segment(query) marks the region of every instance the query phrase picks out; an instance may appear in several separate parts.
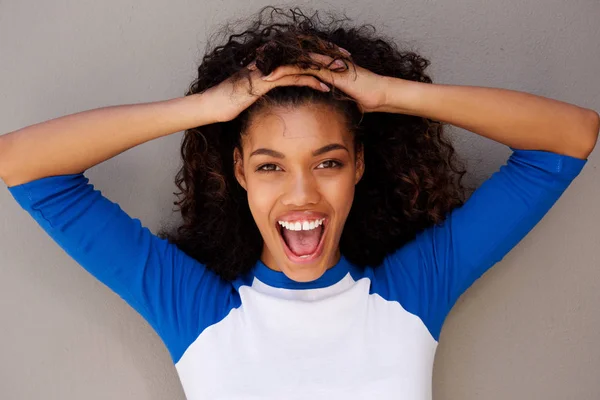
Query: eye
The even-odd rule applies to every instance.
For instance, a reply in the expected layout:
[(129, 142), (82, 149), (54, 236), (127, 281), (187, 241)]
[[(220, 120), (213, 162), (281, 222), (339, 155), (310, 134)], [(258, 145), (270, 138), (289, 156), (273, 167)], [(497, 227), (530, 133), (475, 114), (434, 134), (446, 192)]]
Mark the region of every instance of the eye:
[(341, 162), (334, 160), (327, 160), (325, 161), (324, 161), (317, 166), (317, 169), (340, 168), (343, 164)]
[(282, 169), (278, 166), (275, 164), (264, 164), (260, 166), (257, 169), (258, 172), (271, 172), (282, 171)]

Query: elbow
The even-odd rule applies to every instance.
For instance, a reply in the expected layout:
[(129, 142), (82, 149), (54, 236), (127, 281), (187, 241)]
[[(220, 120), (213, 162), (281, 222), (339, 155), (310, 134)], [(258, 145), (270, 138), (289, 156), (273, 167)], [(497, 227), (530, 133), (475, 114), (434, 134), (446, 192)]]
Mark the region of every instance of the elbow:
[(0, 135), (0, 179), (9, 187), (14, 186), (15, 182), (13, 178), (9, 176), (11, 168), (10, 166), (11, 162), (9, 161), (14, 157), (11, 157), (10, 152), (10, 133)]
[[(569, 152), (572, 156), (583, 159), (587, 159), (594, 149), (597, 143), (600, 127), (600, 115), (595, 111), (590, 109), (586, 109), (582, 118), (584, 120), (577, 124), (578, 129), (575, 135), (566, 135), (565, 138), (569, 143), (565, 144), (565, 148), (570, 148)], [(577, 138), (577, 140), (573, 140), (573, 138)]]
[(0, 179), (2, 179), (6, 184), (6, 169), (7, 149), (7, 145), (6, 134), (0, 136)]
[(589, 110), (587, 117), (587, 124), (588, 128), (586, 138), (584, 145), (585, 157), (586, 158), (591, 154), (595, 147), (597, 142), (600, 129), (600, 117), (597, 112), (593, 110)]

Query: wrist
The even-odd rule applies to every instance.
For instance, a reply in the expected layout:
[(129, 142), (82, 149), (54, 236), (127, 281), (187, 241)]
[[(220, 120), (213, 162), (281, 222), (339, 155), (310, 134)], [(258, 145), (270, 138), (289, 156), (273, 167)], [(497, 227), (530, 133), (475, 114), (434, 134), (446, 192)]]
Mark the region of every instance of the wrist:
[(422, 91), (424, 83), (412, 81), (394, 77), (386, 76), (384, 86), (383, 104), (376, 110), (379, 112), (398, 113), (412, 115), (418, 115), (419, 109), (419, 102), (422, 98)]
[(185, 105), (183, 112), (187, 117), (186, 119), (191, 128), (216, 123), (221, 121), (217, 121), (208, 101), (206, 94), (203, 92), (190, 95), (184, 97)]

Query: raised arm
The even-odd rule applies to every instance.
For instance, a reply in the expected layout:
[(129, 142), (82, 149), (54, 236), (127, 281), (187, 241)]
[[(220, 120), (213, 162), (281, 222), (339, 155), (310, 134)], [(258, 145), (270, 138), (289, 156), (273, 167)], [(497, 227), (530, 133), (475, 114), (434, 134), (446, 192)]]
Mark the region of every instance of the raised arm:
[[(159, 335), (176, 361), (191, 341), (199, 334), (202, 324), (219, 318), (234, 299), (230, 294), (229, 286), (201, 264), (187, 256), (174, 245), (156, 236), (137, 219), (132, 218), (123, 211), (119, 205), (106, 198), (90, 184), (82, 171), (138, 144), (205, 122), (202, 96), (187, 97), (152, 103), (116, 106), (87, 111), (27, 127), (0, 137), (0, 171), (9, 191), (18, 203), (65, 252), (86, 270), (116, 293), (147, 320)], [(203, 318), (189, 318), (193, 314)]]
[(111, 106), (80, 112), (32, 125), (0, 136), (0, 176), (8, 186), (13, 186), (44, 177), (80, 173), (133, 147), (151, 140), (190, 128), (210, 123), (210, 108), (205, 104), (203, 95), (193, 95), (185, 97), (149, 103)]
[(437, 85), (394, 79), (390, 79), (387, 86), (387, 103), (380, 111), (404, 113), (421, 116), (453, 124), (509, 146), (514, 151), (505, 165), (477, 189), (463, 206), (452, 211), (445, 221), (420, 233), (414, 241), (406, 245), (386, 260), (384, 268), (379, 271), (380, 278), (391, 282), (388, 296), (401, 302), (406, 309), (422, 318), (435, 339), (439, 334), (444, 318), (459, 296), (490, 267), (502, 259), (547, 213), (584, 166), (597, 141), (600, 119), (595, 111), (559, 101), (521, 92), (493, 88), (447, 85)]
[[(62, 249), (85, 269), (119, 295), (148, 321), (162, 338), (175, 362), (204, 328), (219, 321), (233, 307), (239, 305), (239, 297), (234, 292), (230, 283), (225, 281), (167, 241), (156, 236), (137, 219), (132, 218), (95, 188), (84, 175), (85, 170), (132, 147), (158, 137), (186, 129), (232, 118), (257, 99), (244, 85), (233, 86), (230, 79), (201, 93), (160, 102), (106, 107), (66, 116), (31, 126), (0, 136), (0, 175), (15, 199)], [(291, 78), (275, 83), (254, 83), (255, 87), (265, 92), (276, 86), (288, 84), (311, 84), (309, 77), (298, 80)], [(252, 78), (259, 81), (259, 72), (252, 72)]]
[(386, 77), (386, 93), (387, 103), (381, 107), (381, 111), (416, 115), (448, 123), (475, 133), (513, 148), (527, 150), (541, 150), (586, 159), (593, 150), (597, 142), (600, 126), (600, 117), (596, 111), (553, 99), (528, 93), (500, 88), (421, 83)]
[(453, 210), (444, 221), (423, 231), (412, 241), (387, 258), (383, 267), (378, 272), (380, 278), (392, 282), (391, 297), (399, 301), (406, 310), (420, 316), (436, 340), (446, 316), (461, 294), (486, 271), (498, 262), (527, 235), (552, 207), (585, 165), (586, 160), (544, 151), (514, 149), (507, 162), (475, 191), (463, 206)]
[(188, 346), (199, 334), (203, 328), (219, 320), (236, 304), (230, 285), (200, 263), (188, 256), (166, 240), (156, 236), (136, 218), (132, 218), (117, 204), (104, 197), (88, 180), (82, 173), (46, 177), (8, 188), (17, 202), (66, 253), (92, 275), (116, 293), (148, 321), (164, 342), (175, 363)]
[[(262, 73), (253, 69), (239, 85), (234, 83), (243, 75), (235, 74), (219, 84), (200, 93), (158, 102), (105, 107), (65, 116), (26, 127), (0, 136), (0, 176), (9, 187), (41, 178), (51, 176), (79, 173), (99, 163), (109, 159), (135, 146), (157, 138), (187, 129), (213, 123), (229, 121), (274, 87), (287, 85), (310, 86), (318, 90), (322, 90), (317, 79), (309, 76), (289, 76), (276, 82), (266, 82), (260, 79)], [(250, 92), (250, 81), (254, 91)]]

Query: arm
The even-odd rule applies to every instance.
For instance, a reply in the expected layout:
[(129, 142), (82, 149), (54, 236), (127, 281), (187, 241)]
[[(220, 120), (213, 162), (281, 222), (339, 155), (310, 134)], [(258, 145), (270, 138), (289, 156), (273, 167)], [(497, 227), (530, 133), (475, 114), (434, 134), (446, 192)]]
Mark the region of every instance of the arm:
[(510, 146), (513, 152), (507, 162), (475, 191), (463, 206), (452, 211), (442, 223), (428, 228), (384, 261), (384, 266), (378, 272), (379, 280), (393, 282), (387, 289), (387, 296), (400, 302), (404, 308), (420, 317), (437, 341), (445, 317), (460, 295), (488, 269), (502, 259), (522, 238), (526, 236), (551, 208), (584, 166), (598, 136), (598, 113), (571, 105), (523, 93), (499, 89), (438, 85), (392, 80), (386, 99), (392, 102), (384, 108), (390, 112), (400, 112), (448, 122)]
[(28, 212), (45, 232), (74, 260), (96, 278), (116, 293), (148, 321), (164, 342), (175, 363), (188, 346), (201, 332), (203, 328), (219, 320), (235, 305), (236, 297), (232, 295), (231, 286), (166, 240), (158, 238), (136, 218), (132, 218), (122, 210), (120, 206), (103, 196), (82, 173), (42, 178), (26, 183), (9, 187), (9, 191), (24, 210)]
[(206, 106), (202, 95), (191, 95), (185, 97), (150, 103), (112, 106), (76, 113), (26, 127), (0, 136), (0, 176), (9, 187), (43, 177), (78, 173), (115, 156), (135, 146), (157, 138), (190, 128), (210, 123), (210, 109)]
[(567, 103), (522, 92), (496, 88), (432, 84), (402, 80), (386, 76), (385, 104), (377, 111), (415, 115), (449, 123), (514, 148), (549, 151), (583, 159), (587, 158), (594, 148), (597, 140), (600, 122), (599, 114), (592, 110), (583, 108)]
[(198, 94), (160, 102), (109, 107), (77, 113), (31, 126), (0, 136), (0, 175), (17, 201), (61, 248), (90, 273), (123, 298), (149, 322), (162, 338), (176, 363), (191, 342), (208, 326), (219, 321), (231, 308), (239, 305), (239, 298), (230, 284), (167, 241), (159, 238), (93, 187), (83, 173), (87, 169), (141, 143), (185, 129), (232, 119), (273, 87), (288, 85), (305, 85), (316, 87), (318, 81), (313, 78), (292, 76), (274, 83), (266, 83), (259, 80), (260, 72), (250, 73), (255, 91), (250, 93), (248, 81), (241, 85), (231, 78)]
[[(584, 159), (591, 153), (597, 140), (600, 121), (599, 115), (594, 111), (563, 102), (527, 93), (495, 88), (434, 84), (418, 82), (377, 74), (347, 60), (353, 67), (334, 73), (325, 68), (315, 69), (304, 69), (298, 66), (280, 66), (268, 77), (269, 81), (275, 81), (289, 74), (300, 73), (318, 76), (321, 80), (337, 87), (355, 99), (363, 112), (381, 112), (414, 115), (448, 123), (471, 131), (514, 148), (549, 151)], [(311, 57), (318, 63), (328, 65), (335, 60), (328, 56), (311, 53)]]
[(83, 171), (134, 146), (158, 137), (207, 123), (210, 109), (204, 105), (200, 94), (153, 103), (114, 106), (77, 113), (31, 126), (0, 136), (0, 174), (16, 201), (65, 252), (91, 274), (116, 293), (147, 320), (159, 335), (176, 361), (204, 327), (218, 320), (234, 300), (229, 285), (199, 263), (182, 252), (174, 245), (156, 236), (137, 219), (132, 218), (123, 211), (119, 205), (106, 198), (90, 184)]
[(406, 310), (420, 317), (437, 341), (444, 319), (461, 294), (488, 269), (498, 262), (527, 235), (552, 207), (586, 163), (586, 160), (544, 151), (514, 149), (507, 162), (475, 191), (462, 207), (454, 209), (443, 222), (419, 233), (415, 239), (405, 245), (385, 260), (383, 267), (378, 272), (378, 281), (392, 281), (389, 297), (400, 302)]
[(323, 91), (317, 78), (303, 75), (291, 75), (274, 82), (267, 82), (260, 79), (262, 73), (254, 68), (245, 75), (239, 71), (218, 84), (198, 93), (159, 102), (106, 107), (65, 116), (30, 126), (0, 136), (0, 176), (9, 187), (44, 177), (80, 173), (135, 146), (156, 138), (194, 127), (232, 120), (264, 94), (277, 86), (307, 86)]

